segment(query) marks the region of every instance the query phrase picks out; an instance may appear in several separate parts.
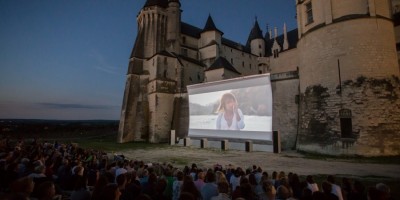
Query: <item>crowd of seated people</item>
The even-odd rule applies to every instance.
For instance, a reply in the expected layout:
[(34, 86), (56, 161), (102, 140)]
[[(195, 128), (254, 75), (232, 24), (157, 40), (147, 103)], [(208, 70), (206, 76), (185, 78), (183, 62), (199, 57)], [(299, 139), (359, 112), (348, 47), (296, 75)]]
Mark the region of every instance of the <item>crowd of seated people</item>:
[(319, 184), (315, 182), (312, 175), (307, 175), (303, 181), (298, 174), (284, 171), (274, 172), (269, 176), (268, 172), (255, 165), (247, 169), (230, 165), (224, 167), (217, 164), (208, 168), (193, 164), (180, 169), (166, 163), (147, 163), (137, 160), (130, 160), (122, 155), (111, 155), (101, 151), (79, 148), (75, 143), (65, 144), (42, 142), (34, 140), (28, 142), (21, 139), (16, 142), (3, 138), (0, 142), (0, 199), (9, 200), (29, 199), (42, 200), (62, 199), (81, 200), (201, 200), (288, 200), (292, 199), (303, 200), (384, 200), (393, 199), (390, 195), (390, 189), (385, 183), (379, 183), (372, 187), (365, 187), (362, 182), (344, 177), (339, 184), (333, 175), (326, 176), (326, 180)]

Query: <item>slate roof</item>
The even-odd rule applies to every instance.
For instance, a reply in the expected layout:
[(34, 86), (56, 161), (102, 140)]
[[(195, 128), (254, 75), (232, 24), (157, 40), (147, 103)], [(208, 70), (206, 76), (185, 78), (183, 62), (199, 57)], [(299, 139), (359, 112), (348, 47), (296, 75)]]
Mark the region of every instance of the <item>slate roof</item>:
[(263, 39), (262, 31), (259, 26), (258, 21), (256, 20), (254, 25), (249, 35), (247, 42), (247, 44), (250, 44), (251, 40), (256, 39)]
[[(287, 37), (289, 45), (288, 44), (288, 49), (292, 49), (297, 47), (298, 37), (298, 30), (297, 28), (292, 30), (288, 32), (287, 33)], [(267, 51), (270, 50), (271, 50), (274, 40), (274, 38), (268, 39), (266, 37), (266, 45)], [(278, 44), (282, 49), (284, 40), (284, 35), (282, 34), (283, 35), (279, 35), (276, 39), (278, 43)], [(266, 55), (269, 56), (271, 55)]]
[(216, 27), (211, 16), (212, 15), (209, 15), (206, 23), (205, 27), (204, 27), (202, 32), (211, 31), (217, 31), (221, 33), (222, 36), (223, 32), (216, 28)]
[(224, 57), (218, 57), (217, 60), (215, 60), (213, 64), (207, 69), (204, 71), (208, 71), (217, 69), (221, 69), (221, 68), (229, 70), (236, 73), (240, 75), (241, 73), (236, 70), (231, 64), (231, 63), (227, 61)]
[(144, 6), (143, 7), (155, 6), (159, 6), (165, 8), (169, 7), (168, 6), (168, 0), (147, 0)]
[[(195, 38), (200, 38), (200, 34), (201, 34), (203, 30), (199, 28), (184, 22), (181, 22), (181, 33)], [(222, 37), (221, 42), (225, 45), (236, 49), (241, 50), (245, 52), (250, 53), (250, 49), (243, 45), (239, 43), (233, 41), (226, 38)]]

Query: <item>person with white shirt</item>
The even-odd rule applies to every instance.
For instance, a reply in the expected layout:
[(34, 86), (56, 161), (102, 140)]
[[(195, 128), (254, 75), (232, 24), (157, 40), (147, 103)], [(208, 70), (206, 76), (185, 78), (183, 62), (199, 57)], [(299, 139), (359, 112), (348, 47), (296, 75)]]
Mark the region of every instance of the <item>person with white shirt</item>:
[(343, 200), (342, 190), (340, 186), (336, 184), (335, 185), (335, 180), (334, 176), (330, 175), (327, 177), (327, 181), (332, 185), (332, 191), (330, 191), (340, 199), (338, 200)]
[(217, 112), (219, 113), (216, 122), (216, 129), (221, 130), (240, 130), (244, 128), (245, 127), (244, 120), (244, 116), (242, 112), (238, 107), (238, 105), (237, 101), (235, 97), (232, 93), (225, 93), (221, 98), (219, 107), (218, 108)]

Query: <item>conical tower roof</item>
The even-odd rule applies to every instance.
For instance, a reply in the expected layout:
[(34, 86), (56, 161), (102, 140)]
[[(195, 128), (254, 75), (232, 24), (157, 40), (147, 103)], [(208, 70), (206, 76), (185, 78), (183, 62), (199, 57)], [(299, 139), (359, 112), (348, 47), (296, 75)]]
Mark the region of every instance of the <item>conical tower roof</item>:
[(251, 31), (249, 36), (249, 40), (258, 39), (263, 39), (262, 30), (261, 30), (258, 22), (256, 18), (256, 20), (255, 23)]
[(217, 31), (221, 33), (222, 35), (223, 33), (223, 32), (216, 28), (216, 27), (211, 16), (212, 15), (209, 15), (206, 23), (205, 27), (204, 27), (202, 32), (211, 31)]
[(255, 23), (250, 33), (247, 41), (246, 46), (249, 46), (251, 41), (255, 39), (264, 39), (263, 35), (262, 34), (262, 30), (260, 28), (257, 18), (255, 19)]

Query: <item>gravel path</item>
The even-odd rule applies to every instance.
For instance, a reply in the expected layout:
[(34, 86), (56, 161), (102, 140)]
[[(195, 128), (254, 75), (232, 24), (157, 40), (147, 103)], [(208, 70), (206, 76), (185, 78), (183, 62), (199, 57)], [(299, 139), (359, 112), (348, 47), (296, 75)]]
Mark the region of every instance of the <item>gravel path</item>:
[(239, 166), (245, 168), (250, 167), (254, 164), (259, 166), (270, 174), (274, 171), (294, 172), (300, 175), (332, 174), (335, 175), (345, 175), (351, 177), (362, 177), (369, 176), (382, 178), (385, 177), (400, 178), (400, 165), (390, 164), (381, 164), (361, 163), (339, 160), (321, 160), (305, 159), (302, 155), (295, 152), (285, 152), (278, 154), (263, 152), (249, 152), (233, 150), (223, 151), (216, 149), (202, 149), (190, 147), (176, 146), (159, 148), (153, 148), (146, 150), (128, 150), (115, 153), (120, 154), (124, 154), (127, 158), (132, 159), (143, 160), (144, 162), (163, 163), (163, 162), (170, 163), (177, 167), (182, 168), (186, 165), (190, 165), (195, 162), (198, 166), (209, 168), (217, 164), (224, 166), (230, 164), (234, 166)]

